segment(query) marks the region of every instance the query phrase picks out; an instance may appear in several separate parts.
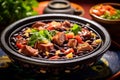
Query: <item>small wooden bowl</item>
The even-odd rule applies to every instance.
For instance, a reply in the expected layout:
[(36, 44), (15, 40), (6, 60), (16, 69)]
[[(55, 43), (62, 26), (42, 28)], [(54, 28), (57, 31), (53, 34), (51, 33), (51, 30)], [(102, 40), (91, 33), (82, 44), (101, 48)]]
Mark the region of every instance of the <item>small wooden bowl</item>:
[(120, 19), (114, 20), (105, 19), (98, 16), (94, 14), (92, 14), (92, 10), (93, 8), (102, 4), (104, 4), (102, 5), (106, 4), (110, 5), (116, 9), (119, 9), (120, 11), (120, 3), (99, 3), (101, 4), (97, 4), (91, 7), (89, 11), (89, 13), (92, 18), (92, 20), (93, 20), (99, 23), (106, 28), (110, 35), (112, 40), (113, 40), (120, 44), (120, 33), (119, 35), (120, 31)]
[(93, 20), (100, 23), (105, 24), (120, 24), (120, 19), (111, 20), (103, 18), (100, 17), (92, 13), (92, 11), (95, 7), (100, 5), (103, 4), (103, 5), (106, 4), (110, 5), (116, 9), (119, 9), (120, 11), (120, 4), (118, 3), (99, 3), (101, 4), (97, 4), (91, 7), (89, 11), (89, 13)]

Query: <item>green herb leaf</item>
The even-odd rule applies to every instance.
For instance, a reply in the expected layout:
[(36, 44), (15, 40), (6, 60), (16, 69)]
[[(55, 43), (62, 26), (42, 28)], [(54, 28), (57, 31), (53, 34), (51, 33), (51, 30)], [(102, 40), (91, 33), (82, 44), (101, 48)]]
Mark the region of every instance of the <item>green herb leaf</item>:
[(34, 46), (34, 44), (38, 41), (42, 42), (47, 41), (49, 41), (47, 42), (51, 41), (52, 37), (49, 32), (50, 31), (44, 30), (40, 30), (40, 31), (33, 29), (32, 28), (32, 33), (31, 34), (29, 42), (28, 40), (28, 45), (33, 46)]
[(100, 16), (100, 17), (111, 20), (120, 19), (120, 10), (116, 9), (116, 14), (112, 15), (111, 16), (109, 12), (106, 12), (104, 15)]
[(76, 36), (80, 30), (81, 32), (81, 27), (79, 25), (75, 24), (73, 24), (73, 28), (72, 26), (71, 30)]

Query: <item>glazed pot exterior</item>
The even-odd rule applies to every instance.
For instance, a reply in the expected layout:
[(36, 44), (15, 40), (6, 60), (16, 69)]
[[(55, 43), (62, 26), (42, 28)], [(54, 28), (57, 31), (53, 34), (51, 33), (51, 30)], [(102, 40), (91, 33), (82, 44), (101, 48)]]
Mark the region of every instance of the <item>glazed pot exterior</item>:
[[(106, 30), (106, 29), (102, 27), (102, 26), (97, 23), (81, 17), (70, 15), (64, 14), (63, 13), (61, 17), (61, 14), (47, 14), (43, 15), (39, 15), (26, 18), (22, 19), (18, 21), (17, 21), (6, 28), (2, 33), (0, 38), (1, 42), (1, 47), (4, 51), (10, 58), (12, 61), (20, 67), (26, 70), (28, 70), (37, 73), (49, 73), (58, 74), (62, 72), (63, 73), (69, 73), (77, 71), (81, 69), (85, 66), (90, 66), (99, 60), (102, 56), (108, 49), (110, 47), (111, 41), (109, 34)], [(88, 28), (90, 28), (96, 32), (101, 37), (102, 41), (102, 45), (95, 51), (90, 54), (76, 58), (71, 59), (67, 60), (54, 60), (36, 59), (32, 58), (22, 55), (16, 50), (11, 46), (10, 38), (12, 34), (19, 31), (19, 30), (31, 25), (37, 21), (41, 21), (45, 22), (48, 21), (54, 21), (52, 20), (58, 21), (62, 21), (67, 20), (74, 23), (81, 24), (86, 24), (86, 23), (90, 25)]]

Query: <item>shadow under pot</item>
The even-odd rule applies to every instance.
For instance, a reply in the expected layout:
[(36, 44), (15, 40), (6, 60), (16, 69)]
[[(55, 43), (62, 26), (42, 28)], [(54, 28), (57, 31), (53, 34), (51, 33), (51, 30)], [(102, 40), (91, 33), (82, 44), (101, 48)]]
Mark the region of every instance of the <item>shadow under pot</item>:
[(68, 2), (70, 1), (64, 0), (53, 0), (52, 2), (51, 0), (45, 8), (43, 12), (45, 14), (56, 13), (67, 14), (71, 14), (78, 15), (82, 14), (82, 11), (81, 10), (77, 10), (71, 7), (70, 3)]

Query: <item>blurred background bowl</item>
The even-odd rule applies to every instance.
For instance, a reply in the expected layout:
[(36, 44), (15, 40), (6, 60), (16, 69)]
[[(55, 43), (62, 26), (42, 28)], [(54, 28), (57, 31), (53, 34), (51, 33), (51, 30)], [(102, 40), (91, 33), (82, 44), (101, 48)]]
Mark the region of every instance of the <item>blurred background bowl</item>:
[(109, 5), (115, 8), (115, 9), (119, 9), (120, 11), (120, 4), (118, 3), (102, 3), (92, 6), (89, 12), (91, 17), (92, 17), (92, 19), (100, 23), (107, 24), (120, 24), (120, 19), (113, 19), (115, 20), (111, 19), (113, 20), (103, 18), (97, 15), (96, 15), (92, 12), (94, 8), (95, 10), (95, 7), (102, 5)]
[[(120, 33), (119, 35), (120, 29), (120, 19), (117, 19), (111, 20), (100, 17), (94, 14), (93, 14), (92, 10), (97, 6), (104, 5), (109, 5), (116, 9), (120, 10), (120, 4), (118, 3), (99, 3), (101, 4), (97, 4), (91, 7), (89, 11), (89, 13), (92, 18), (92, 20), (93, 20), (99, 23), (105, 27), (108, 31), (110, 34), (112, 39), (120, 44), (120, 40), (119, 42), (120, 38)], [(119, 15), (120, 15), (120, 14), (119, 13)]]

